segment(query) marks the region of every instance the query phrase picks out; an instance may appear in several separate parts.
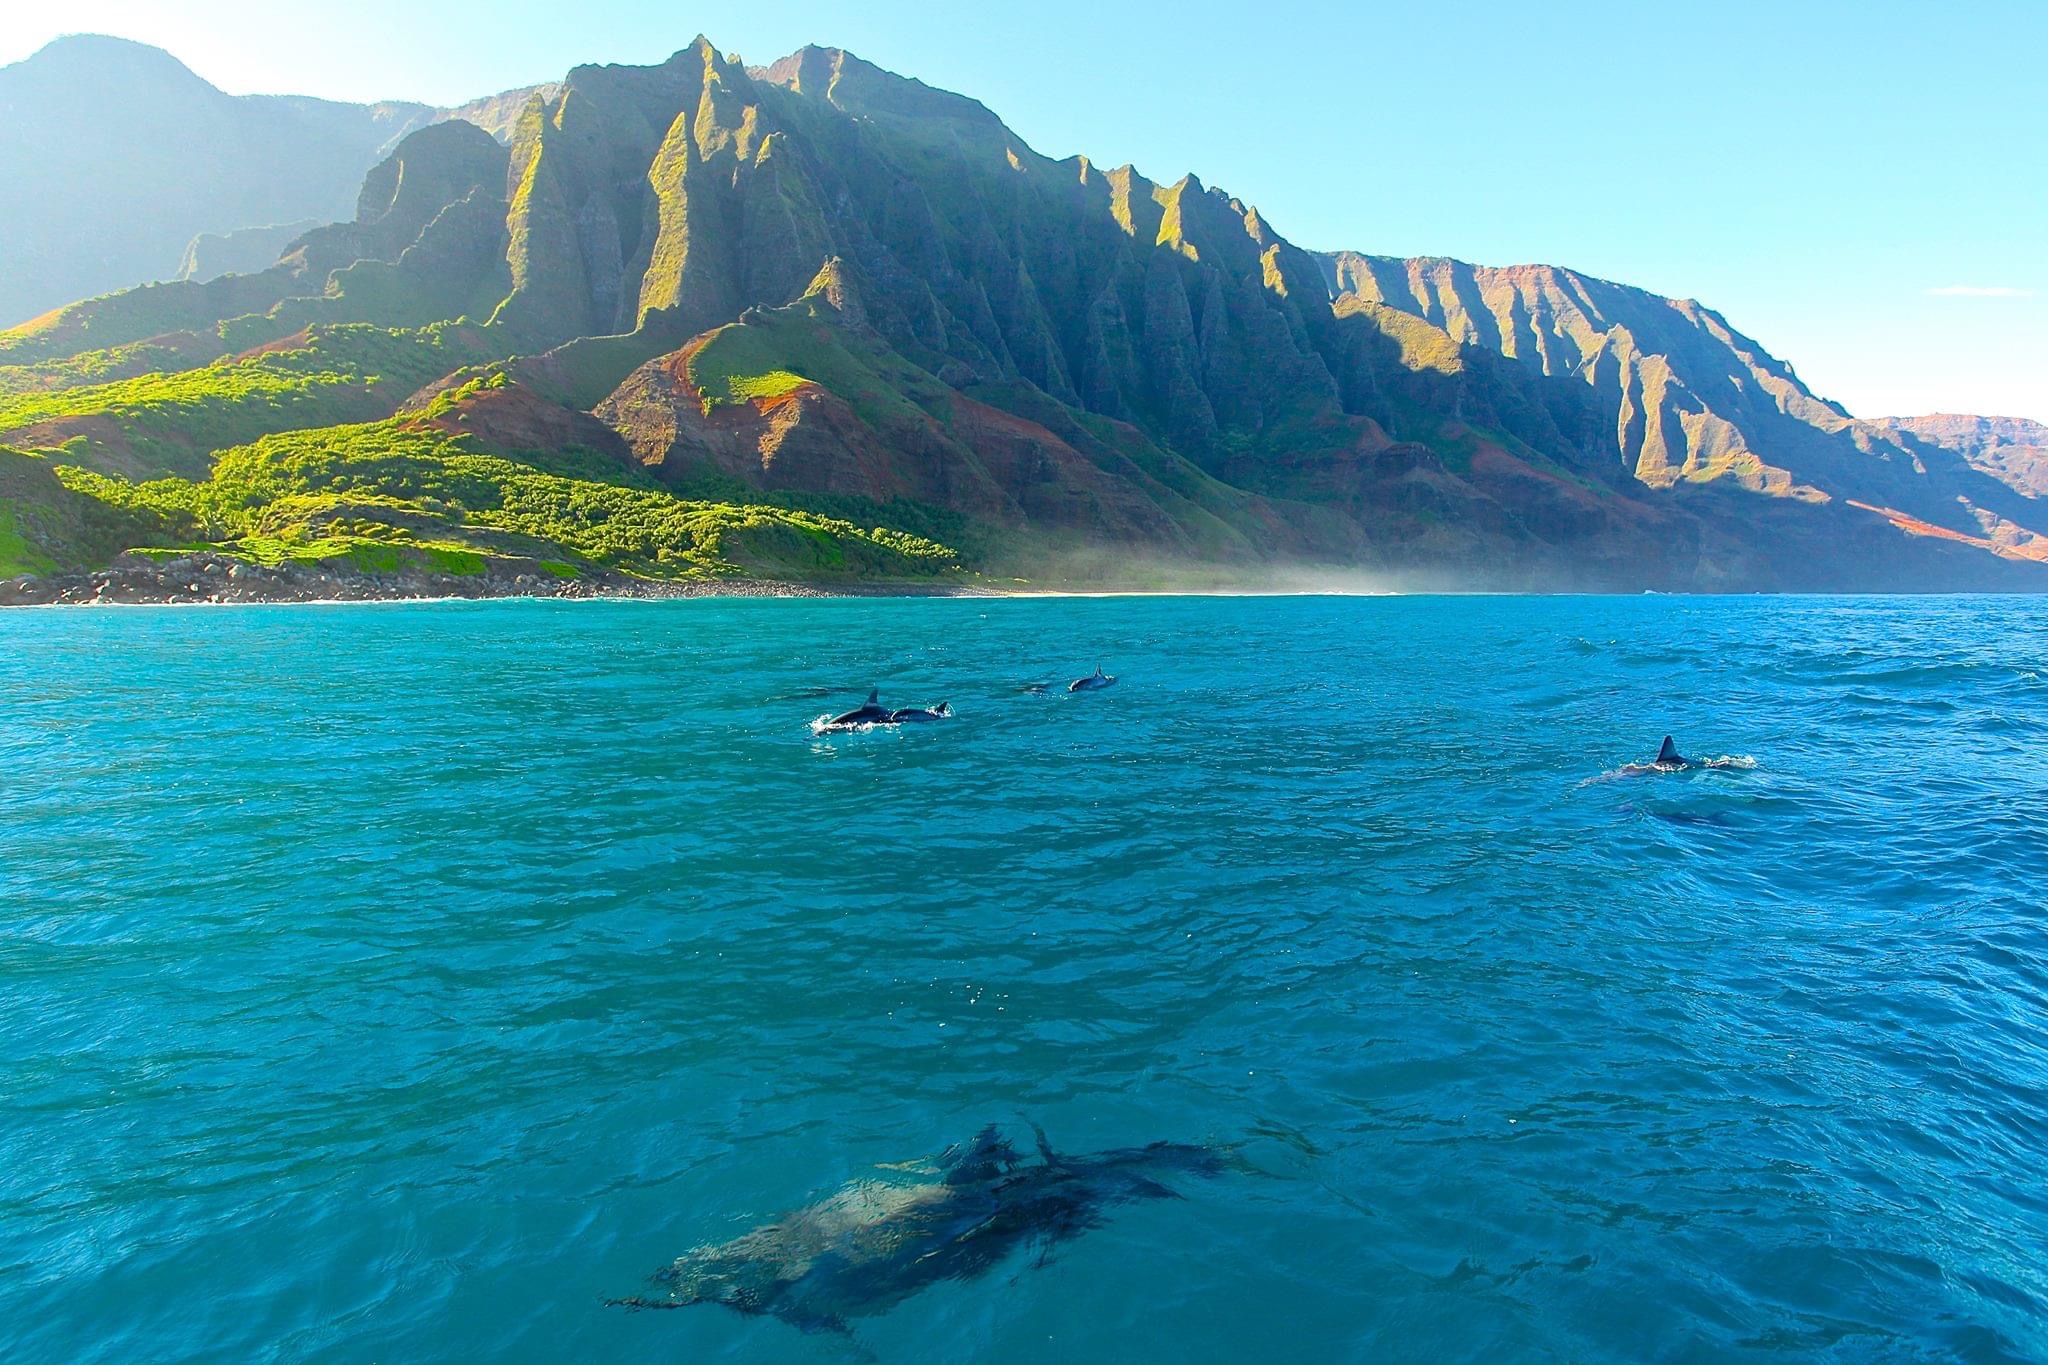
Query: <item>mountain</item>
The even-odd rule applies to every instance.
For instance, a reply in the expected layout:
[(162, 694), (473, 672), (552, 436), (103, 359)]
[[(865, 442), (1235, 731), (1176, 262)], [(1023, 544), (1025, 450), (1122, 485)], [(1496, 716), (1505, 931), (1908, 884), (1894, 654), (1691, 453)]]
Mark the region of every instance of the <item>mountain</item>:
[(208, 281), (226, 274), (251, 274), (260, 272), (276, 262), (304, 234), (325, 224), (320, 220), (309, 219), (285, 224), (243, 228), (224, 233), (201, 233), (188, 244), (175, 274), (169, 277), (177, 281)]
[(1503, 356), (1547, 377), (1582, 383), (1596, 395), (1606, 448), (1635, 479), (1651, 488), (1735, 486), (1763, 498), (1851, 508), (1881, 516), (1907, 535), (1971, 544), (2008, 558), (2048, 563), (2048, 508), (2035, 501), (2048, 487), (2039, 424), (1979, 418), (1860, 421), (1807, 389), (1792, 370), (1709, 308), (1547, 266), (1488, 268), (1442, 258), (1405, 259), (1340, 253), (1322, 256), (1325, 277), (1341, 308), (1350, 300), (1399, 311), (1440, 328), (1459, 342)]
[(1881, 425), (1907, 436), (1944, 447), (1963, 456), (1972, 466), (2029, 496), (2048, 499), (2048, 425), (2025, 419), (1943, 414), (1922, 417), (1877, 419)]
[[(0, 214), (0, 323), (19, 321), (72, 300), (178, 274), (183, 256), (199, 237), (308, 221), (328, 222), (349, 212), (363, 174), (413, 129), (455, 113), (415, 103), (346, 104), (300, 97), (224, 95), (160, 49), (111, 37), (75, 36), (57, 40), (24, 61), (0, 69), (0, 178), (14, 204), (35, 204), (36, 212)], [(475, 105), (469, 112), (488, 127), (509, 99), (518, 108), (528, 92), (514, 92)]]
[(415, 129), (363, 179), (353, 219), (299, 234), (267, 270), (149, 287), (74, 305), (0, 335), (0, 438), (50, 475), (16, 478), (15, 565), (84, 566), (113, 532), (67, 543), (92, 504), (117, 509), (135, 545), (377, 564), (430, 551), (543, 560), (571, 573), (982, 574), (1135, 585), (1198, 571), (1245, 583), (1280, 569), (1340, 568), (1417, 586), (1643, 589), (2041, 587), (2047, 519), (2027, 491), (1923, 433), (1851, 419), (1710, 310), (1543, 266), (1502, 269), (1301, 250), (1226, 191), (1036, 154), (984, 106), (824, 48), (747, 69), (701, 39), (658, 67), (586, 66), (527, 96), (499, 139), (460, 119)]

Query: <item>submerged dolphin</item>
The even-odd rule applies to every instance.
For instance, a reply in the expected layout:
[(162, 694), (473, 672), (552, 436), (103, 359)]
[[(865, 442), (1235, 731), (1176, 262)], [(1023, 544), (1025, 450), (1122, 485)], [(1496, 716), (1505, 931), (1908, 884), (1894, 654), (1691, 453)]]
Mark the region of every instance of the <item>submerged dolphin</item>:
[(725, 1243), (692, 1249), (653, 1277), (666, 1294), (613, 1301), (613, 1306), (668, 1309), (715, 1302), (749, 1315), (774, 1315), (808, 1332), (848, 1331), (847, 1318), (883, 1312), (942, 1279), (968, 1279), (989, 1271), (1020, 1248), (1037, 1247), (1042, 1259), (1055, 1244), (1103, 1224), (1108, 1208), (1142, 1199), (1179, 1197), (1155, 1177), (1173, 1173), (1212, 1176), (1223, 1169), (1222, 1155), (1207, 1147), (1162, 1142), (1070, 1158), (1056, 1155), (1036, 1126), (1037, 1160), (1025, 1158), (991, 1126), (968, 1144), (951, 1148), (911, 1177), (855, 1181), (821, 1202), (799, 1209)]
[(892, 712), (889, 718), (890, 724), (923, 723), (951, 719), (952, 713), (949, 703), (941, 702), (937, 706), (929, 708), (904, 708)]
[(1099, 665), (1094, 675), (1073, 681), (1068, 688), (1069, 693), (1099, 690), (1115, 685), (1116, 677), (1106, 675)]

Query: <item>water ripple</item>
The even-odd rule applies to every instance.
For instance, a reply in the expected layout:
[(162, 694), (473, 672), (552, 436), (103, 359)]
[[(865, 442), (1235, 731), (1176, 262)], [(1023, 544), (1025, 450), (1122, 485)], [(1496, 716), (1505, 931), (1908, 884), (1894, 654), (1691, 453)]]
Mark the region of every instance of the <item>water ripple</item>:
[[(16, 614), (0, 621), (0, 1338), (12, 1359), (836, 1358), (783, 1326), (710, 1313), (609, 1315), (596, 1306), (687, 1246), (733, 1234), (883, 1162), (922, 1156), (988, 1122), (1030, 1116), (1076, 1150), (1170, 1138), (1240, 1142), (1248, 1170), (1185, 1201), (1133, 1208), (1047, 1265), (935, 1288), (861, 1330), (881, 1359), (1388, 1358), (2037, 1358), (2048, 1354), (2048, 1203), (2035, 1172), (2047, 1144), (2048, 610), (2021, 600), (1654, 599), (519, 603)], [(809, 717), (880, 682), (887, 701), (951, 700), (957, 720), (897, 731), (813, 738)], [(1644, 759), (1668, 731), (1690, 752), (1755, 756), (1755, 768), (1587, 781)], [(1101, 663), (1124, 681), (1094, 696), (1021, 690)]]

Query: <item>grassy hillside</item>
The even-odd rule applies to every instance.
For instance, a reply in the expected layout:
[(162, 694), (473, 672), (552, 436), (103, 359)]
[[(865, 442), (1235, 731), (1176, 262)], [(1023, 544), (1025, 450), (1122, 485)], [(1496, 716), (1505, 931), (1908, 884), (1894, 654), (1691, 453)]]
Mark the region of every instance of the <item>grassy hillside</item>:
[(700, 392), (706, 415), (722, 404), (772, 403), (808, 383), (820, 384), (847, 401), (872, 427), (929, 414), (945, 420), (951, 391), (925, 371), (878, 345), (850, 350), (845, 333), (813, 298), (789, 309), (756, 311), (747, 321), (719, 328), (689, 353), (687, 368), (690, 383)]
[(389, 416), (416, 389), (489, 353), (476, 330), (449, 325), (407, 330), (344, 325), (315, 327), (267, 348), (188, 369), (151, 372), (101, 383), (65, 384), (64, 379), (138, 353), (152, 357), (163, 347), (127, 347), (36, 367), (55, 382), (0, 398), (0, 435), (28, 447), (61, 451), (67, 460), (106, 472), (144, 476), (161, 473), (202, 474), (214, 452), (272, 433)]
[[(611, 456), (574, 448), (536, 454), (500, 454), (414, 418), (270, 435), (220, 454), (208, 478), (128, 481), (69, 465), (51, 471), (68, 504), (125, 531), (136, 544), (181, 549), (209, 548), (262, 563), (329, 561), (374, 573), (421, 565), (445, 572), (481, 571), (490, 558), (537, 560), (564, 577), (605, 569), (652, 579), (684, 580), (739, 575), (796, 579), (847, 577), (917, 578), (947, 573), (960, 563), (954, 550), (922, 537), (792, 509), (681, 499), (630, 473)], [(18, 573), (39, 567), (29, 555), (17, 555)]]
[(151, 514), (106, 501), (67, 486), (48, 459), (0, 446), (0, 578), (96, 567), (129, 549), (161, 543), (169, 538), (160, 519)]

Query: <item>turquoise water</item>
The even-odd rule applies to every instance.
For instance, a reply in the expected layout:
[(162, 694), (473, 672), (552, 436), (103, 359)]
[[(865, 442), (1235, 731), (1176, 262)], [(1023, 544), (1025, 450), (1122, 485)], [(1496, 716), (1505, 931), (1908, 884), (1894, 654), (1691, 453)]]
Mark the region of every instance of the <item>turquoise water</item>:
[[(1387, 599), (606, 602), (107, 610), (0, 614), (0, 1355), (15, 1360), (897, 1360), (2044, 1359), (2048, 1345), (2048, 603), (2002, 600)], [(637, 1315), (601, 1306), (674, 1258), (979, 1130), (1033, 1120), (1074, 1153), (1167, 1139), (1235, 1145), (1239, 1169), (1112, 1212), (1103, 1228), (854, 1322), (855, 1343), (714, 1307)], [(953, 703), (952, 723), (820, 740), (805, 725), (879, 684), (894, 704)], [(1670, 731), (1689, 753), (1754, 757), (1754, 769), (1603, 780)], [(1099, 695), (1031, 694), (1103, 663), (1123, 681)]]

